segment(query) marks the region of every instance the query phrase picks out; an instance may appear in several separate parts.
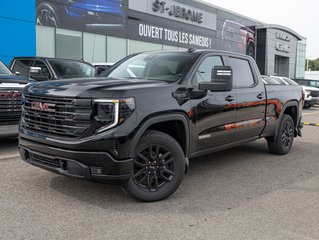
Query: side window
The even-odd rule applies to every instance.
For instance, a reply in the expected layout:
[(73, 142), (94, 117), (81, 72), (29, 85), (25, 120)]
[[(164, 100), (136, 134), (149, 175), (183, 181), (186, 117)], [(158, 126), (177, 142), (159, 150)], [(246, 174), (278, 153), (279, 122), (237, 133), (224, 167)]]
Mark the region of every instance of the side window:
[(47, 79), (51, 79), (51, 75), (49, 70), (45, 64), (44, 62), (37, 60), (35, 60), (33, 66), (34, 67), (40, 67), (41, 69), (42, 70), (38, 73), (38, 77), (40, 77), (42, 79), (46, 78)]
[(30, 67), (32, 64), (32, 60), (24, 60), (20, 59), (22, 60), (15, 60), (12, 70), (14, 74), (15, 73), (19, 72), (20, 75), (25, 77), (29, 77), (29, 71)]
[(222, 66), (224, 65), (221, 57), (219, 56), (210, 56), (206, 58), (205, 58), (200, 65), (196, 71), (196, 74), (193, 80), (193, 84), (197, 86), (199, 83), (204, 82), (211, 82), (211, 77), (212, 71), (215, 66)]
[(233, 75), (234, 87), (249, 87), (253, 86), (255, 82), (253, 76), (251, 68), (248, 60), (230, 57), (229, 56), (229, 61), (233, 71)]

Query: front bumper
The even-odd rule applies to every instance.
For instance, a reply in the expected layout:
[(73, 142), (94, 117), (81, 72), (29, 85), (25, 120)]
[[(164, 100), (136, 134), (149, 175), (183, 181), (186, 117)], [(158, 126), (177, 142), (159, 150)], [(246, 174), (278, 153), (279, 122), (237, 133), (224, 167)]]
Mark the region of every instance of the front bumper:
[(91, 180), (96, 179), (115, 181), (127, 181), (131, 175), (133, 167), (133, 163), (132, 159), (120, 160), (115, 160), (111, 155), (106, 152), (73, 151), (49, 146), (38, 143), (28, 140), (20, 138), (19, 143), (19, 152), (22, 159), (23, 160), (28, 163), (47, 170), (63, 175), (87, 179)]
[(18, 125), (3, 125), (5, 126), (0, 126), (0, 138), (11, 137), (17, 137), (18, 135)]
[(313, 97), (311, 98), (305, 99), (305, 104), (307, 105), (311, 105), (312, 106), (318, 103), (319, 103), (319, 97)]

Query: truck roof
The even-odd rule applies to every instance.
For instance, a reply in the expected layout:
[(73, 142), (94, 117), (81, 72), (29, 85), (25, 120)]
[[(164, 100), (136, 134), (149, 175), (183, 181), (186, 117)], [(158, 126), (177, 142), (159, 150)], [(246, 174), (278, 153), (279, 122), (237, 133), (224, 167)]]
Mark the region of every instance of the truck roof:
[(13, 62), (14, 60), (25, 59), (42, 60), (53, 60), (70, 61), (75, 61), (85, 63), (91, 65), (92, 65), (92, 64), (81, 59), (76, 59), (60, 58), (49, 57), (33, 56), (20, 56), (18, 57), (14, 57), (12, 61)]

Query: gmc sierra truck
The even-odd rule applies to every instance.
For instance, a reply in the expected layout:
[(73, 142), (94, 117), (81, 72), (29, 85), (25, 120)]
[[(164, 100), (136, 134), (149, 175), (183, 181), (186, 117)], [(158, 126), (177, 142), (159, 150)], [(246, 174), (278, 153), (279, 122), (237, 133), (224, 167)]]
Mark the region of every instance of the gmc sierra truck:
[(57, 58), (35, 57), (15, 57), (11, 63), (10, 68), (15, 74), (30, 78), (39, 81), (55, 80), (75, 78), (89, 78), (95, 76), (95, 70), (94, 66), (88, 63), (81, 60), (65, 59)]
[(0, 138), (11, 137), (18, 137), (18, 124), (21, 114), (21, 101), (22, 91), (25, 86), (33, 80), (22, 77), (16, 76), (0, 61)]
[(102, 78), (90, 79), (79, 79), (52, 81), (31, 84), (26, 87), (23, 93), (23, 109), (20, 127), (19, 148), (21, 158), (28, 163), (63, 175), (95, 180), (108, 180), (122, 183), (128, 194), (139, 201), (159, 201), (171, 195), (179, 186), (188, 167), (190, 159), (259, 139), (266, 138), (270, 152), (276, 154), (287, 154), (291, 149), (294, 138), (301, 135), (301, 114), (303, 102), (303, 94), (300, 86), (265, 86), (255, 63), (251, 57), (232, 53), (216, 51), (190, 49), (186, 51), (164, 51), (135, 54), (120, 61), (103, 74)]

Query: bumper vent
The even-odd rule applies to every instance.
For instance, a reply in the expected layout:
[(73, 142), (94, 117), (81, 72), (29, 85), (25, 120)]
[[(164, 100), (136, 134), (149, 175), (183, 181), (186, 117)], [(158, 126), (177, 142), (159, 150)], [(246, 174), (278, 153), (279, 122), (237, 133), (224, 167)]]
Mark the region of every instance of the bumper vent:
[(310, 96), (315, 97), (319, 97), (319, 91), (311, 91)]

